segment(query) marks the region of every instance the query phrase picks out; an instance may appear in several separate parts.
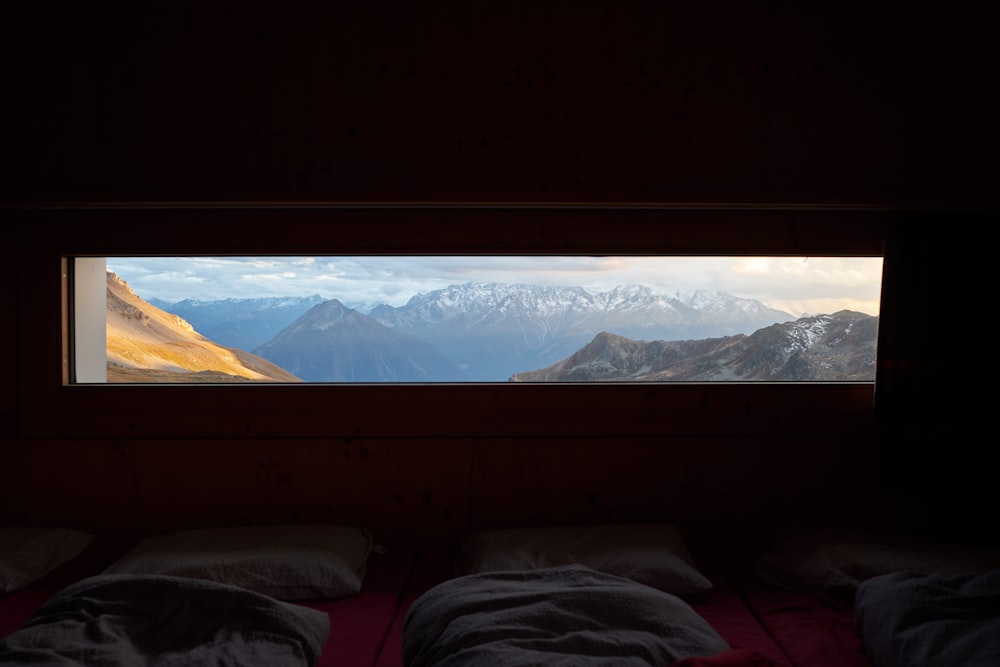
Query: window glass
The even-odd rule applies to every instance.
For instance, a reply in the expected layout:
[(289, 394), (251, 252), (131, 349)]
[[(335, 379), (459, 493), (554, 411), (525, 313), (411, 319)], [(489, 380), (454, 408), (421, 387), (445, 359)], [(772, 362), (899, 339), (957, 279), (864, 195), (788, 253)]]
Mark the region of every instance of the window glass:
[[(251, 382), (312, 383), (545, 382), (874, 381), (882, 258), (864, 257), (513, 256), (341, 256), (195, 257), (77, 257), (74, 273), (75, 378), (77, 382)], [(93, 313), (104, 311), (104, 328), (93, 325)]]

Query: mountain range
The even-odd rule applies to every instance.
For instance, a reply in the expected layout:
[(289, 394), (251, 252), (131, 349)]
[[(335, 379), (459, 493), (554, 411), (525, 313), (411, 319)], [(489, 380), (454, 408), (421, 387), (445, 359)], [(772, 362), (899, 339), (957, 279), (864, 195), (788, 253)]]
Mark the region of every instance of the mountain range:
[[(238, 349), (221, 344), (247, 335), (258, 321), (277, 334), (244, 355), (268, 364), (300, 382), (443, 382), (484, 381), (548, 382), (604, 381), (873, 380), (877, 317), (850, 311), (798, 318), (755, 301), (722, 293), (701, 291), (670, 296), (654, 294), (647, 287), (632, 285), (594, 294), (578, 287), (549, 287), (487, 283), (469, 283), (414, 296), (403, 307), (377, 306), (366, 315), (333, 298), (305, 297), (211, 301), (186, 300), (165, 308), (188, 313), (193, 323), (175, 315), (176, 321), (192, 333), (207, 329), (218, 332), (222, 349)], [(167, 311), (145, 304), (166, 315)]]
[[(669, 295), (655, 294), (646, 286), (631, 285), (593, 294), (581, 287), (550, 287), (493, 283), (468, 283), (413, 296), (404, 306), (378, 305), (367, 314), (371, 320), (393, 331), (428, 343), (451, 365), (435, 364), (425, 371), (435, 373), (434, 381), (505, 381), (518, 371), (545, 367), (571, 355), (604, 330), (639, 340), (678, 340), (751, 333), (764, 326), (794, 319), (792, 314), (770, 308), (755, 300), (705, 290)], [(253, 323), (267, 321), (271, 330), (293, 324), (297, 312), (303, 315), (323, 300), (316, 297), (210, 301), (187, 300), (161, 307), (185, 318), (193, 327), (225, 345), (243, 346)], [(302, 352), (282, 351), (275, 341), (245, 348), (278, 363)], [(325, 381), (336, 381), (331, 374)]]
[(246, 350), (252, 350), (270, 340), (285, 327), (316, 305), (327, 300), (318, 295), (303, 297), (231, 299), (203, 301), (196, 299), (187, 299), (174, 303), (150, 300), (150, 303), (187, 321), (203, 335), (221, 344)]
[(280, 332), (271, 340), (255, 349), (254, 353), (279, 365), (306, 381), (319, 382), (431, 382), (457, 378), (459, 370), (426, 342), (384, 326), (355, 310), (346, 307), (335, 298), (317, 305)]
[(468, 283), (413, 296), (403, 307), (378, 306), (368, 315), (381, 324), (430, 342), (463, 370), (467, 379), (505, 382), (515, 371), (543, 367), (561, 360), (582, 347), (601, 331), (612, 331), (626, 337), (643, 340), (695, 338), (753, 332), (762, 326), (795, 318), (791, 314), (769, 308), (758, 301), (716, 292), (696, 291), (684, 296), (654, 294), (649, 287), (637, 285), (620, 286), (608, 291), (592, 293), (581, 287), (553, 287), (491, 283)]

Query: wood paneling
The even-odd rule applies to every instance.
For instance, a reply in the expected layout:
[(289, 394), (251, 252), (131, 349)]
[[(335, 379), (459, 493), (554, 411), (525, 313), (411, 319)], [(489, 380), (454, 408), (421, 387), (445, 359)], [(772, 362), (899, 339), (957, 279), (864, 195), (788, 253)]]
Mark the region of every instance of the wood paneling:
[(24, 518), (22, 461), (20, 453), (21, 449), (18, 441), (12, 438), (0, 438), (0, 525), (15, 525), (20, 523)]
[(683, 384), (495, 384), (385, 385), (147, 385), (58, 386), (56, 403), (35, 410), (44, 420), (24, 427), (24, 437), (110, 437), (145, 438), (208, 437), (245, 439), (290, 437), (346, 439), (380, 437), (615, 437), (792, 435), (811, 432), (821, 424), (824, 433), (854, 435), (869, 433), (872, 427), (873, 384), (808, 384), (788, 383), (750, 384), (689, 385)]
[(228, 525), (328, 522), (372, 527), (379, 539), (454, 537), (485, 528), (562, 523), (669, 521), (680, 523), (769, 525), (792, 521), (849, 521), (874, 514), (865, 462), (868, 440), (860, 437), (805, 436), (793, 438), (612, 438), (522, 439), (484, 438), (447, 440), (402, 438), (357, 441), (282, 439), (277, 440), (181, 439), (137, 440), (25, 440), (20, 443), (24, 475), (10, 486), (25, 497), (24, 506), (9, 507), (7, 522), (36, 525), (67, 525), (105, 532), (147, 534), (188, 527)]
[(16, 371), (18, 350), (17, 345), (16, 306), (18, 298), (19, 275), (16, 254), (20, 244), (17, 239), (20, 229), (20, 225), (14, 225), (4, 231), (4, 239), (0, 246), (0, 280), (7, 288), (0, 290), (0, 313), (4, 314), (0, 322), (0, 439), (13, 437), (17, 431), (17, 386)]
[(141, 518), (136, 485), (134, 450), (125, 443), (117, 441), (83, 441), (61, 439), (20, 442), (21, 475), (19, 479), (19, 491), (24, 500), (21, 512), (14, 523), (28, 525), (63, 526), (106, 532), (131, 532)]
[(610, 200), (937, 203), (995, 202), (997, 96), (990, 21), (966, 5), (728, 3), (704, 5), (643, 0), (546, 0), (542, 2), (471, 3), (462, 1), (358, 3), (311, 1), (289, 7), (156, 1), (124, 8), (61, 3), (59, 11), (28, 2), (5, 10), (5, 23), (18, 26), (5, 42), (12, 122), (3, 179), (14, 201), (135, 200), (468, 198)]
[(209, 202), (106, 202), (29, 206), (6, 214), (20, 229), (16, 256), (26, 277), (43, 270), (28, 258), (58, 259), (62, 256), (167, 255), (376, 255), (380, 254), (557, 255), (816, 255), (881, 256), (893, 211), (884, 207), (779, 204), (775, 205), (678, 205), (658, 203), (594, 204), (489, 201), (473, 202), (428, 201), (390, 202), (365, 201), (292, 204), (258, 199), (220, 204)]

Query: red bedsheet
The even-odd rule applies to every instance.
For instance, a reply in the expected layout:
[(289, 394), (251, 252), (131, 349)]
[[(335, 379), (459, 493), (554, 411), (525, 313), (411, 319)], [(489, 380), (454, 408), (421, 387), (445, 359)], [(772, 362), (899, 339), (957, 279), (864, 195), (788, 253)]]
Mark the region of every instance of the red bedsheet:
[(728, 563), (726, 570), (730, 580), (758, 624), (773, 640), (793, 667), (873, 667), (860, 639), (855, 633), (853, 604), (850, 600), (838, 598), (822, 592), (799, 592), (780, 589), (756, 580), (746, 561)]
[[(719, 567), (699, 562), (699, 568), (712, 582), (715, 589), (691, 601), (691, 606), (736, 650), (729, 657), (738, 661), (733, 663), (722, 662), (705, 664), (735, 664), (755, 652), (766, 659), (775, 667), (799, 667), (793, 664), (782, 649), (762, 626), (743, 600), (739, 592)], [(747, 666), (761, 663), (747, 662)], [(702, 663), (691, 662), (692, 667)]]
[(300, 601), (300, 604), (326, 612), (330, 618), (330, 635), (315, 667), (351, 666), (370, 667), (383, 664), (381, 658), (396, 617), (400, 599), (410, 579), (414, 558), (414, 549), (408, 545), (390, 547), (385, 554), (373, 553), (369, 558), (361, 591), (356, 595), (344, 599)]
[(442, 544), (434, 544), (421, 546), (416, 552), (411, 576), (400, 598), (400, 602), (385, 642), (377, 667), (403, 667), (402, 652), (402, 629), (406, 614), (414, 601), (422, 594), (435, 585), (442, 582), (452, 575), (451, 567), (455, 552), (453, 546)]

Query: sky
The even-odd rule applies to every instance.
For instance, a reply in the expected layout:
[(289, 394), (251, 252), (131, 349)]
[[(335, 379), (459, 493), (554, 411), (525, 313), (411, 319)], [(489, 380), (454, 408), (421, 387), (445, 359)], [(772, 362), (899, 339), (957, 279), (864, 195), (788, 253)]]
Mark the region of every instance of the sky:
[(735, 296), (754, 299), (797, 316), (828, 313), (849, 309), (876, 316), (879, 311), (882, 258), (780, 257), (544, 257), (518, 256), (496, 257), (410, 256), (378, 257), (107, 257), (107, 269), (126, 281), (139, 296), (147, 300), (161, 299), (171, 304), (188, 298), (208, 301), (224, 299), (320, 295), (365, 312), (379, 303), (401, 307), (414, 295), (469, 282), (494, 282), (556, 286), (580, 286), (592, 292), (606, 291), (618, 286), (637, 284), (649, 286), (654, 293), (672, 295), (699, 289), (725, 292)]

